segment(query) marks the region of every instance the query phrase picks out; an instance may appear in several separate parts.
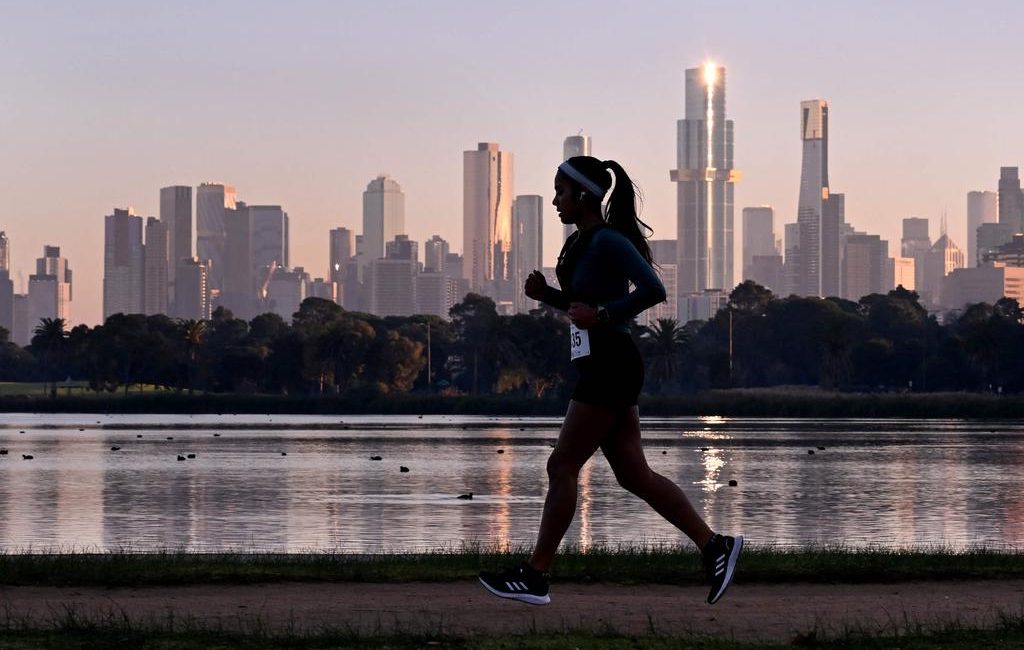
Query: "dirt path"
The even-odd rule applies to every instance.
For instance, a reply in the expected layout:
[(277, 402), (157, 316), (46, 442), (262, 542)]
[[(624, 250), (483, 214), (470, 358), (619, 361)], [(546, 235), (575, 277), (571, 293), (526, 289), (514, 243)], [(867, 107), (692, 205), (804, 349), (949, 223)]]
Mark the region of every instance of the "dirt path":
[(630, 633), (708, 634), (724, 638), (786, 641), (817, 628), (819, 638), (848, 630), (885, 631), (911, 623), (933, 629), (954, 622), (983, 626), (997, 625), (1001, 612), (1019, 617), (1024, 611), (1024, 580), (850, 585), (734, 585), (723, 600), (711, 608), (704, 603), (705, 588), (694, 587), (555, 584), (551, 605), (540, 607), (497, 599), (474, 583), (365, 584), (361, 583), (290, 583), (127, 588), (0, 587), (0, 617), (26, 618), (42, 626), (72, 607), (83, 616), (125, 615), (136, 623), (188, 618), (216, 627), (239, 628), (294, 625), (297, 629), (317, 628), (325, 625), (364, 632), (443, 632), (453, 634), (489, 634), (579, 630)]

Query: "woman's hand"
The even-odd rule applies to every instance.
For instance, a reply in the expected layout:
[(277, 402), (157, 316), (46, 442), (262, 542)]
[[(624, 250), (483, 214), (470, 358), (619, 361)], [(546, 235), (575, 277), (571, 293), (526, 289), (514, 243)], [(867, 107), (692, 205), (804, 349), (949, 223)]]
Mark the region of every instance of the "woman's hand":
[(540, 271), (534, 270), (527, 278), (525, 284), (524, 291), (527, 297), (538, 301), (542, 299), (548, 286), (545, 278)]
[(588, 329), (597, 324), (598, 308), (579, 302), (572, 302), (569, 307), (568, 314), (570, 321), (580, 329)]

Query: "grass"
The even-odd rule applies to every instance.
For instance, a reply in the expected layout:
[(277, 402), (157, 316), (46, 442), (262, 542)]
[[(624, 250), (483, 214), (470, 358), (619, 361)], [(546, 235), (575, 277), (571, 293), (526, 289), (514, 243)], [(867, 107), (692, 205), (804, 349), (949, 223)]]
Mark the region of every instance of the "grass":
[[(154, 553), (115, 552), (111, 553), (0, 553), (0, 585), (70, 585), (122, 586), (313, 581), (395, 583), (408, 582), (448, 582), (474, 579), (480, 569), (514, 563), (526, 553), (523, 549), (506, 550), (469, 546), (423, 553), (357, 555), (326, 552), (291, 554), (247, 553), (193, 553), (173, 551)], [(1024, 578), (1024, 553), (980, 548), (961, 551), (940, 549), (922, 550), (827, 548), (792, 549), (773, 547), (747, 547), (735, 581), (739, 583), (767, 583), (790, 582), (835, 583), (895, 582), (919, 580), (1001, 579)], [(569, 549), (559, 555), (553, 577), (562, 582), (636, 584), (700, 584), (703, 577), (698, 555), (690, 547), (644, 546), (611, 548)]]
[(324, 626), (303, 630), (294, 626), (272, 629), (257, 618), (234, 630), (195, 621), (169, 618), (140, 624), (118, 614), (90, 619), (67, 607), (37, 628), (25, 621), (0, 618), (0, 647), (10, 650), (65, 649), (135, 649), (188, 650), (293, 648), (297, 649), (370, 648), (451, 648), (471, 650), (548, 650), (566, 648), (608, 649), (615, 648), (641, 648), (655, 650), (722, 650), (729, 648), (744, 650), (779, 650), (796, 646), (838, 650), (878, 650), (892, 648), (912, 650), (995, 648), (1024, 648), (1024, 618), (1004, 616), (995, 627), (987, 629), (953, 623), (930, 630), (919, 624), (907, 622), (881, 632), (847, 630), (826, 639), (816, 628), (797, 634), (787, 643), (763, 642), (740, 642), (697, 635), (671, 636), (654, 632), (640, 636), (623, 634), (611, 629), (596, 633), (567, 628), (562, 633), (544, 633), (528, 630), (519, 635), (487, 635), (463, 636), (438, 630), (411, 630), (386, 633)]

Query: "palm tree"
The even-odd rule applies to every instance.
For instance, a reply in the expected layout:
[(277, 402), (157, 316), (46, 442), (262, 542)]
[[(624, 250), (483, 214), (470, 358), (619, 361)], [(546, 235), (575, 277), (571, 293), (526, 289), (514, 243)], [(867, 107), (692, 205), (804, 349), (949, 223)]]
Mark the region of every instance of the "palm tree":
[(203, 320), (188, 319), (179, 321), (179, 325), (185, 341), (187, 357), (188, 357), (189, 381), (188, 392), (190, 396), (193, 392), (195, 374), (195, 368), (197, 364), (198, 351), (202, 344), (206, 334), (207, 328), (207, 323)]
[(32, 347), (40, 351), (46, 375), (51, 381), (50, 395), (52, 399), (56, 397), (56, 383), (59, 378), (60, 370), (65, 351), (67, 335), (65, 328), (65, 320), (61, 318), (43, 318), (33, 331), (34, 335), (31, 342)]
[(681, 326), (676, 319), (668, 318), (659, 318), (649, 325), (641, 327), (640, 339), (644, 344), (649, 361), (652, 378), (659, 386), (663, 388), (671, 384), (676, 374), (678, 358), (683, 345), (688, 341), (689, 334), (686, 328)]

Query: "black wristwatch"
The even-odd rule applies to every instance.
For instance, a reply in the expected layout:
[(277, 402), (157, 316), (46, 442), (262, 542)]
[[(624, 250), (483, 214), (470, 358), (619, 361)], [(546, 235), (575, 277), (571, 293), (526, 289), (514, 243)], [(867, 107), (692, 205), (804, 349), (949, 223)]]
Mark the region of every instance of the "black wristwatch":
[(609, 314), (607, 310), (604, 306), (599, 306), (597, 309), (597, 322), (600, 324), (607, 324), (609, 321)]

